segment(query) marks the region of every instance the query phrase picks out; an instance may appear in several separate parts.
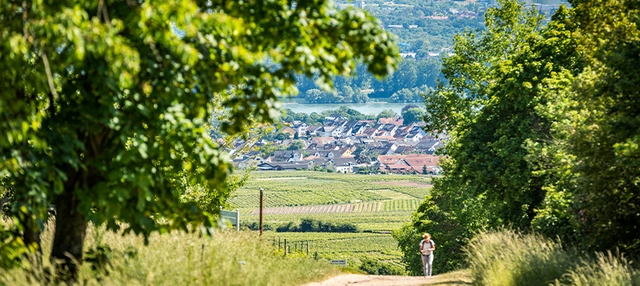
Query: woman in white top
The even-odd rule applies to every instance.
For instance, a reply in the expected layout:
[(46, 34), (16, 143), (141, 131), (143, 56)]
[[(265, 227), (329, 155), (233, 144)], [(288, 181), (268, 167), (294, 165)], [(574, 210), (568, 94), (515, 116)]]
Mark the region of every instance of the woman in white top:
[(423, 272), (425, 277), (432, 275), (432, 265), (434, 256), (433, 252), (435, 249), (435, 243), (431, 238), (430, 234), (426, 233), (423, 236), (423, 240), (420, 241), (420, 249), (423, 265)]

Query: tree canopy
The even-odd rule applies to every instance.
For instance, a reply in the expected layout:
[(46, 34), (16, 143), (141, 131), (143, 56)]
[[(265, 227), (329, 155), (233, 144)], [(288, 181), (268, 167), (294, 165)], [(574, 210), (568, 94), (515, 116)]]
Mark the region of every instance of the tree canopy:
[(384, 118), (390, 118), (395, 116), (396, 114), (396, 112), (390, 109), (383, 109), (376, 117), (377, 119)]
[[(204, 222), (204, 228), (212, 225), (212, 214), (204, 212), (193, 203), (180, 200), (178, 194), (186, 187), (200, 185), (215, 193), (213, 204), (221, 205), (228, 194), (224, 179), (231, 170), (228, 157), (217, 143), (208, 138), (207, 123), (214, 113), (224, 118), (216, 127), (224, 134), (242, 134), (256, 122), (271, 122), (278, 114), (277, 97), (295, 93), (296, 74), (316, 77), (321, 86), (329, 86), (333, 75), (349, 75), (360, 60), (373, 75), (383, 76), (391, 72), (398, 63), (397, 49), (390, 34), (384, 31), (373, 17), (360, 9), (335, 10), (330, 1), (111, 1), (63, 1), (7, 2), (0, 7), (0, 114), (0, 171), (5, 187), (14, 190), (13, 215), (17, 234), (22, 234), (25, 245), (36, 250), (49, 204), (56, 204), (57, 218), (52, 257), (70, 262), (69, 254), (80, 262), (87, 222), (106, 224), (109, 230), (118, 230), (124, 221), (127, 230), (147, 236), (152, 232), (186, 228), (190, 222)], [(3, 262), (18, 260), (20, 240), (14, 235), (3, 235), (2, 248)]]
[(637, 116), (639, 75), (631, 70), (637, 65), (638, 43), (638, 10), (633, 1), (574, 1), (572, 10), (561, 6), (547, 25), (543, 25), (539, 14), (534, 9), (526, 9), (515, 1), (502, 0), (499, 8), (488, 9), (485, 15), (486, 31), (462, 33), (456, 37), (453, 56), (444, 60), (443, 72), (448, 82), (439, 86), (425, 97), (427, 129), (435, 133), (446, 131), (449, 137), (445, 147), (447, 157), (442, 164), (445, 176), (435, 180), (432, 192), (414, 214), (411, 224), (395, 233), (411, 271), (418, 272), (420, 263), (414, 253), (419, 233), (427, 231), (439, 240), (439, 253), (448, 263), (437, 266), (439, 271), (453, 269), (461, 262), (461, 248), (475, 231), (488, 228), (510, 227), (526, 231), (533, 230), (553, 238), (561, 237), (565, 242), (586, 250), (621, 250), (633, 257), (639, 255), (640, 235), (638, 173), (638, 144), (640, 139)]
[(420, 108), (410, 108), (402, 112), (403, 122), (404, 125), (408, 125), (412, 123), (416, 123), (422, 121), (425, 114), (424, 110)]

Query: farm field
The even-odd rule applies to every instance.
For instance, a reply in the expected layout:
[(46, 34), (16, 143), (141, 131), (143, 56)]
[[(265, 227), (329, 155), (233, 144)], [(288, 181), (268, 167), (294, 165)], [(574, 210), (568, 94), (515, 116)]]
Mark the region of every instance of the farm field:
[(266, 241), (276, 247), (280, 253), (284, 253), (284, 239), (287, 239), (287, 244), (289, 251), (295, 255), (306, 255), (306, 244), (309, 244), (310, 256), (318, 255), (319, 258), (332, 259), (346, 259), (349, 265), (356, 267), (365, 259), (371, 259), (403, 269), (404, 267), (400, 259), (402, 254), (398, 248), (395, 240), (388, 234), (364, 233), (321, 233), (315, 232), (299, 233), (291, 232), (287, 233), (268, 231), (264, 233)]
[(310, 219), (338, 224), (348, 223), (356, 225), (360, 233), (309, 233), (265, 231), (265, 238), (276, 244), (287, 239), (290, 250), (306, 252), (306, 245), (308, 241), (311, 253), (317, 252), (319, 257), (334, 259), (349, 259), (349, 263), (355, 266), (364, 258), (374, 258), (401, 267), (400, 258), (401, 254), (390, 232), (409, 222), (412, 213), (428, 193), (431, 186), (431, 177), (422, 175), (372, 175), (344, 174), (308, 171), (254, 171), (246, 185), (235, 192), (229, 201), (229, 209), (238, 208), (241, 213), (241, 221), (251, 224), (259, 221), (259, 189), (263, 187), (265, 196), (264, 225), (273, 229), (291, 222), (298, 223), (303, 219)]

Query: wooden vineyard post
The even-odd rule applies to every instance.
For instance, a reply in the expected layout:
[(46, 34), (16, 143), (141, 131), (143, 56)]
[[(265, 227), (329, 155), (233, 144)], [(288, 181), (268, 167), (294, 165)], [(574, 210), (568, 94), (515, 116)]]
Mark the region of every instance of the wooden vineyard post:
[(281, 248), (281, 240), (279, 236), (278, 239), (278, 252)]
[(287, 239), (284, 239), (284, 256), (288, 255), (287, 254)]
[(306, 241), (306, 256), (309, 257), (310, 250), (309, 249), (309, 241)]
[(236, 230), (239, 231), (240, 231), (240, 211), (238, 207), (236, 210)]
[[(260, 236), (262, 236), (263, 232), (263, 217), (264, 201), (264, 197), (263, 188), (261, 188), (259, 189), (260, 193), (260, 204), (259, 223), (259, 228)], [(286, 241), (285, 244), (286, 246)]]

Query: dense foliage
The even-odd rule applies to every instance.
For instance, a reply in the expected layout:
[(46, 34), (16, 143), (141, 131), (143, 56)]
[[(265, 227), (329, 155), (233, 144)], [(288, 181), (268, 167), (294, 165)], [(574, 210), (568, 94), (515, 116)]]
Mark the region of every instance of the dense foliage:
[(403, 124), (405, 125), (409, 125), (413, 123), (417, 123), (422, 122), (423, 118), (425, 114), (424, 110), (420, 108), (409, 108), (402, 112)]
[(448, 82), (426, 96), (426, 121), (428, 131), (447, 131), (450, 137), (445, 149), (449, 158), (442, 163), (445, 176), (435, 181), (433, 191), (414, 214), (412, 223), (395, 233), (412, 273), (419, 273), (420, 266), (415, 245), (421, 232), (430, 232), (439, 246), (438, 257), (447, 263), (435, 264), (439, 271), (452, 269), (461, 262), (461, 249), (477, 230), (507, 226), (523, 230), (533, 230), (551, 237), (560, 236), (566, 243), (574, 243), (581, 248), (601, 251), (619, 249), (633, 256), (639, 255), (640, 235), (640, 191), (638, 187), (638, 144), (640, 140), (636, 108), (639, 96), (635, 87), (640, 78), (632, 69), (638, 55), (637, 10), (630, 1), (575, 1), (573, 9), (560, 8), (547, 26), (543, 26), (539, 15), (533, 10), (526, 10), (515, 1), (505, 0), (498, 9), (489, 9), (485, 16), (486, 30), (481, 32), (467, 32), (456, 37), (453, 56), (443, 61), (443, 72)]
[(188, 187), (201, 186), (214, 194), (209, 198), (214, 210), (228, 195), (226, 179), (232, 165), (218, 143), (209, 139), (205, 128), (210, 117), (224, 118), (215, 128), (226, 134), (242, 134), (257, 122), (271, 122), (277, 115), (277, 97), (295, 92), (296, 74), (315, 76), (322, 87), (330, 86), (331, 76), (351, 74), (357, 60), (363, 62), (369, 73), (383, 77), (395, 68), (398, 60), (397, 49), (390, 35), (378, 26), (374, 18), (362, 10), (348, 9), (336, 11), (331, 2), (278, 0), (253, 2), (221, 1), (123, 1), (29, 1), (4, 3), (0, 8), (0, 119), (0, 173), (6, 188), (13, 190), (14, 230), (2, 233), (0, 245), (3, 266), (18, 260), (22, 242), (31, 249), (39, 249), (39, 234), (44, 225), (48, 206), (55, 203), (57, 219), (51, 257), (65, 260), (72, 280), (76, 269), (72, 261), (81, 261), (87, 222), (107, 225), (108, 230), (118, 230), (125, 222), (126, 230), (147, 236), (154, 231), (166, 232), (171, 229), (186, 229), (190, 222), (204, 222), (205, 228), (212, 225), (212, 214), (201, 210), (196, 203), (181, 201), (180, 196)]

